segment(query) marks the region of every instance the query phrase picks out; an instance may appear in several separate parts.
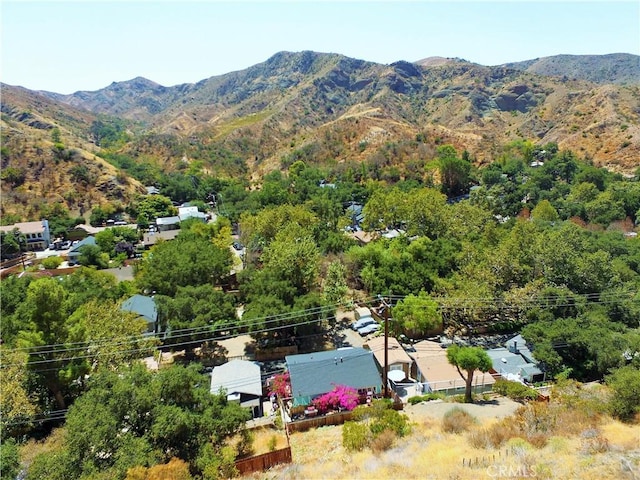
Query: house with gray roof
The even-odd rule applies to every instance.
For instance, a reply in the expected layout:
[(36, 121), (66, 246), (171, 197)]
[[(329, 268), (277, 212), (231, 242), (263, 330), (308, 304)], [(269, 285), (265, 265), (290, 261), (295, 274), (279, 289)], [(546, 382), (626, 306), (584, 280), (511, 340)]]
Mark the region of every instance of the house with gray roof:
[(382, 381), (375, 362), (373, 352), (362, 348), (344, 348), (342, 349), (286, 356), (285, 359), (290, 376), (292, 401), (294, 406), (305, 406), (310, 404), (314, 398), (332, 391), (336, 385), (342, 385), (354, 388), (364, 395), (368, 392), (381, 393)]
[(539, 368), (531, 350), (528, 347), (525, 340), (520, 334), (505, 342), (506, 347), (503, 347), (487, 350), (487, 353), (492, 360), (493, 366), (492, 373), (508, 380), (533, 383), (545, 380), (545, 373)]
[(154, 298), (137, 294), (124, 301), (121, 306), (121, 310), (135, 313), (147, 322), (147, 334), (151, 334), (158, 333), (158, 318), (157, 307)]
[(81, 253), (82, 255), (81, 248), (88, 245), (96, 245), (95, 237), (91, 236), (87, 236), (87, 237), (80, 241), (69, 250), (67, 255), (68, 257), (68, 261), (69, 265), (74, 265), (78, 264)]
[(242, 406), (251, 410), (253, 418), (257, 418), (262, 417), (263, 413), (262, 400), (262, 389), (261, 374), (259, 365), (251, 361), (239, 360), (232, 360), (222, 365), (214, 368), (211, 374), (211, 383), (210, 392), (213, 394), (218, 394), (222, 392), (226, 395), (228, 401), (238, 403)]
[(156, 224), (158, 231), (176, 230), (180, 228), (180, 216), (172, 216), (170, 217), (160, 217), (156, 218), (155, 224)]

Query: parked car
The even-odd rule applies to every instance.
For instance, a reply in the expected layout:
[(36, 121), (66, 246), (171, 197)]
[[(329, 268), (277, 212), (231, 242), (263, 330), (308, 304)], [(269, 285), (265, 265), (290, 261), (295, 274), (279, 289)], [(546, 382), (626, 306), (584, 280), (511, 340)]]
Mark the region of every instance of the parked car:
[(355, 331), (359, 330), (359, 329), (372, 324), (376, 323), (376, 322), (372, 317), (368, 316), (369, 317), (362, 317), (358, 320), (352, 324), (352, 329)]
[(358, 328), (358, 332), (361, 336), (365, 336), (371, 333), (378, 331), (381, 327), (378, 323), (373, 323), (368, 325), (367, 325), (359, 329)]
[(243, 249), (243, 245), (239, 242), (234, 242), (233, 244), (233, 248), (237, 251), (241, 251)]

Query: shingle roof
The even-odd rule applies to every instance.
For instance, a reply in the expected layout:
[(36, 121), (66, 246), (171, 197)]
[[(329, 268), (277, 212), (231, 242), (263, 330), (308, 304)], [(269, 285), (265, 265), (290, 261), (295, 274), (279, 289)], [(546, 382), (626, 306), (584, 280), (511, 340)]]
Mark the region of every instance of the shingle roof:
[(16, 227), (22, 234), (28, 234), (41, 233), (45, 231), (45, 229), (43, 225), (43, 221), (33, 221), (31, 222), (22, 222), (16, 223), (12, 225), (0, 226), (0, 231), (10, 232)]
[(210, 390), (212, 394), (217, 394), (221, 388), (226, 390), (227, 395), (240, 394), (248, 394), (258, 396), (262, 396), (262, 388), (260, 366), (250, 361), (240, 360), (232, 360), (224, 364), (214, 368), (211, 374), (211, 385)]
[(143, 317), (149, 323), (155, 323), (157, 320), (157, 307), (153, 298), (136, 294), (123, 302), (121, 306), (121, 310), (134, 312)]
[(345, 385), (356, 389), (373, 388), (379, 389), (381, 385), (381, 379), (374, 361), (372, 352), (361, 348), (344, 349), (319, 352), (308, 354), (290, 355), (285, 357), (290, 375), (292, 394), (296, 404), (304, 404), (319, 395), (332, 391), (336, 385)]

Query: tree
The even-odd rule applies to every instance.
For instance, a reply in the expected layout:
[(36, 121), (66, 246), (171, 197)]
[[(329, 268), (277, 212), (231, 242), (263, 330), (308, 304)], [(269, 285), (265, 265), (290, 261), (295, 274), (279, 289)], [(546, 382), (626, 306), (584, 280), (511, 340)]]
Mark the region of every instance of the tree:
[[(450, 364), (456, 367), (458, 372), (465, 382), (466, 386), (465, 391), (465, 403), (473, 403), (472, 395), (473, 377), (476, 370), (483, 372), (488, 372), (492, 367), (492, 363), (491, 359), (485, 351), (479, 347), (461, 347), (457, 345), (451, 345), (447, 350), (447, 359)], [(466, 371), (466, 376), (462, 373)]]
[[(70, 407), (67, 418), (66, 448), (70, 459), (68, 478), (87, 477), (98, 472), (111, 471), (111, 478), (124, 478), (128, 469), (140, 465), (154, 465), (168, 462), (174, 457), (190, 464), (194, 472), (200, 475), (208, 463), (213, 462), (229, 439), (243, 430), (248, 416), (247, 410), (232, 402), (227, 402), (226, 395), (210, 394), (207, 377), (198, 373), (198, 366), (183, 367), (173, 366), (155, 373), (149, 372), (143, 364), (118, 372), (102, 372), (91, 377), (88, 390)], [(208, 448), (211, 454), (208, 459), (200, 458), (202, 452)]]
[(613, 415), (625, 421), (633, 420), (634, 416), (640, 414), (640, 370), (635, 366), (629, 365), (614, 370), (612, 374), (606, 377), (606, 382), (614, 393), (610, 402), (610, 407)]
[(468, 190), (470, 179), (471, 165), (468, 161), (458, 158), (455, 149), (450, 145), (445, 145), (437, 148), (438, 156), (439, 168), (443, 193), (450, 197), (455, 197), (464, 193)]
[(68, 341), (69, 333), (66, 321), (69, 313), (66, 302), (68, 294), (58, 280), (50, 278), (42, 278), (31, 283), (28, 288), (25, 302), (17, 309), (17, 314), (26, 320), (24, 329), (18, 333), (16, 344), (18, 348), (29, 349), (29, 367), (41, 382), (54, 396), (58, 407), (62, 409), (66, 408), (66, 389), (72, 381), (80, 376), (83, 372), (78, 369), (80, 362), (67, 362), (62, 360), (67, 354), (63, 346), (59, 349), (45, 348), (41, 351), (39, 347), (45, 347), (49, 345), (64, 345)]
[(29, 374), (27, 366), (28, 354), (21, 351), (8, 349), (0, 345), (0, 357), (2, 361), (2, 368), (0, 368), (0, 408), (0, 421), (2, 438), (13, 437), (29, 429), (28, 421), (36, 414), (37, 410), (35, 399), (29, 392), (28, 388)]
[(333, 304), (338, 303), (342, 303), (344, 300), (348, 290), (346, 282), (346, 277), (347, 271), (345, 266), (339, 261), (334, 261), (329, 265), (324, 283), (324, 295), (327, 301), (328, 302)]
[(205, 284), (214, 285), (220, 285), (223, 278), (228, 277), (232, 264), (232, 254), (228, 248), (221, 248), (215, 245), (210, 239), (192, 232), (181, 232), (174, 240), (157, 243), (142, 262), (136, 279), (141, 288), (159, 294), (173, 297), (180, 286), (196, 286)]
[(87, 244), (80, 247), (79, 251), (80, 255), (78, 258), (78, 263), (83, 266), (89, 267), (94, 266), (100, 269), (104, 269), (108, 268), (109, 257), (108, 254), (103, 252), (98, 245)]
[[(186, 348), (187, 351), (191, 351), (199, 345), (203, 340), (219, 334), (222, 330), (229, 329), (236, 323), (235, 309), (230, 296), (206, 284), (207, 285), (178, 287), (176, 292), (175, 297), (157, 296), (159, 317), (167, 320), (169, 336), (164, 343), (169, 344), (177, 343), (181, 345), (180, 349)], [(186, 334), (182, 332), (189, 329), (192, 333)]]
[(553, 222), (558, 221), (559, 217), (558, 213), (548, 200), (545, 199), (539, 202), (534, 208), (531, 212), (531, 218), (544, 221)]
[(18, 447), (14, 439), (11, 439), (4, 441), (0, 444), (0, 477), (10, 480), (17, 479), (20, 472), (20, 463)]
[(11, 232), (0, 232), (0, 258), (3, 260), (18, 257), (26, 248), (26, 237), (15, 227)]
[(442, 328), (442, 316), (438, 309), (438, 305), (426, 292), (422, 291), (417, 296), (412, 294), (407, 296), (402, 300), (393, 308), (393, 317), (396, 322), (393, 326), (394, 331), (403, 333), (411, 338), (422, 337), (426, 335), (429, 331)]

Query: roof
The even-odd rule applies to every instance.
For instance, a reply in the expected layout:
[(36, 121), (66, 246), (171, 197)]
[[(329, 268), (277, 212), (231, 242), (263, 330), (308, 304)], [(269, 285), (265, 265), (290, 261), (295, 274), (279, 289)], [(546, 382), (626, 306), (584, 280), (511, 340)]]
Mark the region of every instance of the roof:
[(144, 234), (143, 239), (143, 244), (147, 246), (152, 245), (158, 242), (158, 240), (173, 240), (182, 230), (170, 230), (164, 231), (151, 233), (149, 232)]
[(158, 317), (156, 304), (154, 298), (136, 294), (123, 302), (121, 306), (121, 310), (134, 312), (141, 316), (149, 323), (155, 323)]
[(153, 186), (146, 186), (145, 188), (147, 192), (147, 194), (152, 195), (161, 193), (160, 192), (160, 191), (157, 187)]
[[(447, 360), (446, 349), (441, 347), (439, 343), (428, 341), (422, 341), (414, 344), (415, 352), (410, 354), (416, 363), (418, 369), (426, 379), (433, 391), (464, 387), (465, 383), (455, 366), (451, 365)], [(495, 380), (491, 374), (481, 372), (476, 370), (474, 374), (473, 385), (487, 385), (495, 383)]]
[(516, 375), (530, 379), (533, 375), (538, 375), (543, 373), (536, 364), (531, 363), (521, 355), (510, 351), (506, 348), (495, 348), (487, 351), (487, 353), (492, 360), (493, 366), (493, 370), (502, 375), (507, 374)]
[(91, 236), (88, 236), (75, 245), (70, 249), (68, 253), (70, 254), (75, 253), (79, 254), (82, 247), (88, 245), (96, 245), (95, 237)]
[(188, 212), (183, 212), (179, 214), (179, 218), (181, 222), (190, 218), (197, 218), (202, 220), (206, 220), (206, 214), (198, 211), (193, 212), (191, 211), (186, 211)]
[(519, 334), (518, 335), (508, 340), (505, 344), (508, 350), (514, 353), (522, 355), (527, 361), (531, 363), (535, 363), (535, 359), (532, 352), (529, 348), (525, 339)]
[(44, 220), (43, 221), (21, 222), (12, 225), (0, 226), (0, 231), (9, 232), (13, 231), (14, 229), (18, 229), (21, 233), (25, 234), (42, 233), (46, 230), (43, 224)]
[(169, 217), (160, 217), (156, 218), (156, 225), (172, 225), (180, 223), (180, 218), (177, 216), (173, 216)]
[(347, 349), (334, 350), (286, 356), (285, 358), (290, 375), (292, 394), (296, 405), (309, 403), (314, 397), (332, 391), (336, 385), (345, 385), (356, 389), (375, 388), (380, 388), (381, 380), (371, 351), (360, 348), (351, 348)]
[(232, 360), (224, 364), (214, 368), (211, 374), (211, 382), (210, 393), (217, 394), (221, 388), (225, 390), (228, 396), (240, 394), (246, 394), (258, 396), (262, 396), (262, 388), (260, 367), (253, 362), (244, 360)]
[[(387, 354), (388, 360), (388, 364), (391, 365), (400, 363), (405, 364), (411, 364), (413, 361), (395, 338), (389, 336), (388, 341), (388, 349)], [(376, 360), (380, 366), (384, 366), (384, 337), (375, 337), (368, 341), (364, 348), (368, 347), (373, 353)]]

